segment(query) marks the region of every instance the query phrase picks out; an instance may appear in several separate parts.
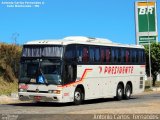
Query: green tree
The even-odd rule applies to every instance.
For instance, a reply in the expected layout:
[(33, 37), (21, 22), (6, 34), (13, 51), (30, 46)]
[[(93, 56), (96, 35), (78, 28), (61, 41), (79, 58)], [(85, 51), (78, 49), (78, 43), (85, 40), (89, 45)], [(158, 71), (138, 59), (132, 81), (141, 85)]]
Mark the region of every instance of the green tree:
[[(152, 43), (150, 49), (151, 47), (151, 55), (150, 53), (151, 57), (151, 72), (153, 80), (153, 86), (155, 86), (155, 83), (157, 75), (160, 73), (160, 43)], [(146, 61), (146, 72), (148, 76), (149, 74), (149, 46), (147, 45), (145, 45), (145, 49)]]

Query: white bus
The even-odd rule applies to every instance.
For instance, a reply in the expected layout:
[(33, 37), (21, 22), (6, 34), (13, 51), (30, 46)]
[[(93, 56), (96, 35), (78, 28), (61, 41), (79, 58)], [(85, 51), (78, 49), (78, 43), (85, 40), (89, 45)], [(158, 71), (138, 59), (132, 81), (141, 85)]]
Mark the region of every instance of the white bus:
[(127, 45), (114, 43), (106, 39), (96, 38), (80, 37), (67, 37), (63, 39), (59, 40), (45, 40), (35, 41), (29, 42), (23, 45), (23, 50), (20, 63), (19, 92), (19, 96), (20, 100), (31, 100), (39, 102), (57, 102), (61, 103), (68, 102), (73, 102), (76, 104), (81, 104), (84, 100), (100, 98), (109, 98), (114, 97), (118, 100), (125, 99), (130, 99), (131, 94), (135, 94), (140, 93), (144, 91), (145, 65), (145, 58), (144, 47), (139, 45)]

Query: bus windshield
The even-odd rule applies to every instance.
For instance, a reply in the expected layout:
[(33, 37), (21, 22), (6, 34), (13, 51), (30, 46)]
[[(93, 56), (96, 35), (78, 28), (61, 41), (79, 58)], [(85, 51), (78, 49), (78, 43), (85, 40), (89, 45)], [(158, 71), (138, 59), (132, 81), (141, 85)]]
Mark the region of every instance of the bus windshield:
[(56, 62), (52, 60), (46, 60), (39, 59), (35, 60), (24, 60), (21, 62), (20, 73), (20, 77), (19, 81), (20, 83), (35, 84), (52, 84), (57, 85), (61, 84), (61, 67), (60, 62)]

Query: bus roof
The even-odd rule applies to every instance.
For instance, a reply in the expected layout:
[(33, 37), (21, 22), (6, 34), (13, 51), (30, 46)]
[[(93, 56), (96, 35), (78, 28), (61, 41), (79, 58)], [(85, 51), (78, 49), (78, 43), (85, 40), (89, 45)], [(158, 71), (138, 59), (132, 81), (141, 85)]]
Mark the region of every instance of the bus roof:
[(145, 48), (141, 45), (137, 45), (125, 44), (115, 43), (107, 39), (101, 38), (93, 38), (89, 37), (77, 36), (68, 36), (70, 37), (66, 37), (62, 39), (56, 39), (36, 40), (25, 43), (24, 45), (62, 45), (77, 44), (92, 45), (108, 46), (126, 47), (135, 48)]

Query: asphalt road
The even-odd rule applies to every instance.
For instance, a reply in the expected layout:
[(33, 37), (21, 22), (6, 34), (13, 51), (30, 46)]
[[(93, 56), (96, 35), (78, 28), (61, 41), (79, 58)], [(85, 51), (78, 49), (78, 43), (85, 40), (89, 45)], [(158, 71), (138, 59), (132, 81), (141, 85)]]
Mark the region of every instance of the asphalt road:
[(103, 109), (110, 109), (129, 108), (138, 106), (139, 107), (145, 107), (150, 106), (146, 103), (159, 102), (160, 100), (160, 93), (152, 93), (150, 94), (145, 94), (132, 96), (130, 100), (128, 100), (116, 101), (116, 100), (111, 98), (107, 99), (101, 99), (91, 100), (85, 101), (85, 103), (81, 105), (76, 106), (71, 103), (60, 104), (54, 103), (39, 103), (41, 104), (33, 103), (16, 103), (12, 104), (0, 105), (0, 113), (3, 114), (68, 114), (76, 112), (74, 113), (78, 114), (76, 113), (86, 110), (93, 110), (97, 111)]

